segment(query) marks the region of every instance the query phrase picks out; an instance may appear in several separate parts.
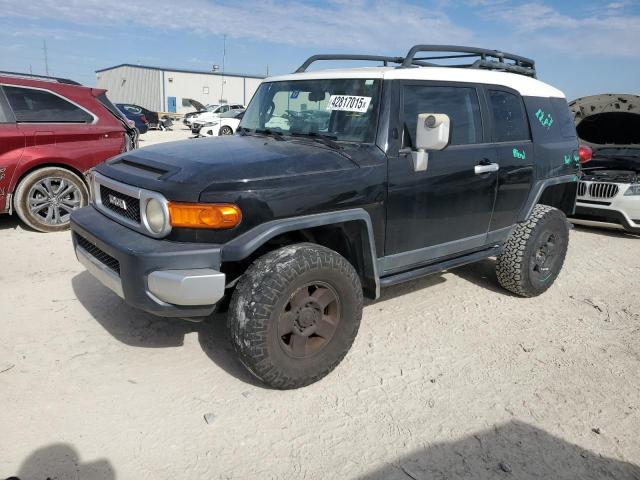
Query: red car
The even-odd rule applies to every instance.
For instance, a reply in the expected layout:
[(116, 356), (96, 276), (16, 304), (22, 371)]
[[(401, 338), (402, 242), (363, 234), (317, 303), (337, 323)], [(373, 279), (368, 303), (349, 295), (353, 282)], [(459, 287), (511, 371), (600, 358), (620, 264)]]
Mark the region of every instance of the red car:
[(0, 72), (0, 213), (16, 213), (25, 224), (38, 231), (51, 232), (68, 229), (70, 212), (87, 204), (89, 195), (84, 173), (102, 161), (137, 146), (137, 135), (107, 98), (104, 90), (86, 87), (70, 80), (4, 72)]

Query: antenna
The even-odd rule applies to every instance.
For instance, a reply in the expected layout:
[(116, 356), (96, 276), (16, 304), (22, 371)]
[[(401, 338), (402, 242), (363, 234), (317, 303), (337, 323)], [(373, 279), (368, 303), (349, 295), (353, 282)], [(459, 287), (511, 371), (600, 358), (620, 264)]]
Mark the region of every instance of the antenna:
[(226, 50), (226, 41), (227, 35), (226, 32), (223, 36), (223, 48), (222, 69), (222, 74), (221, 81), (222, 79), (220, 103), (224, 100), (224, 87), (225, 81), (224, 74), (225, 70)]
[(48, 56), (46, 40), (43, 40), (44, 61), (45, 65), (45, 72), (47, 76), (49, 75), (48, 60)]

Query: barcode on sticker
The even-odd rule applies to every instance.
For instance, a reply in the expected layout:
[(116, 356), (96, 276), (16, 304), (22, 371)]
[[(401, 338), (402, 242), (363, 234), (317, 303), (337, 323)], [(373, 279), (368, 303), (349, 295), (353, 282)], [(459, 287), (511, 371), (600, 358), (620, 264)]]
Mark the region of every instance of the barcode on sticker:
[(367, 110), (372, 97), (342, 95), (331, 95), (328, 103), (326, 109), (331, 111), (335, 110), (340, 111), (345, 111), (365, 113)]

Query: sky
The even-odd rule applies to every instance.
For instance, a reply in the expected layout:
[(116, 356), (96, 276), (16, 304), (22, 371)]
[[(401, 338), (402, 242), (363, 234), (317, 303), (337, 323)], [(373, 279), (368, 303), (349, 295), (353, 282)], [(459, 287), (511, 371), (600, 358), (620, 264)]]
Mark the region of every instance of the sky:
[(581, 0), (550, 1), (480, 0), (336, 0), (314, 1), (268, 0), (137, 0), (125, 2), (113, 0), (0, 0), (0, 70), (45, 74), (43, 43), (47, 43), (49, 73), (95, 85), (95, 70), (125, 63), (203, 70), (222, 64), (224, 34), (226, 39), (225, 71), (253, 74), (280, 74), (294, 71), (308, 56), (318, 53), (362, 53), (404, 56), (411, 46), (418, 43), (464, 45), (496, 49), (532, 58), (537, 62), (538, 78), (563, 90), (569, 99), (600, 93), (621, 93), (640, 94), (640, 0), (601, 1)]

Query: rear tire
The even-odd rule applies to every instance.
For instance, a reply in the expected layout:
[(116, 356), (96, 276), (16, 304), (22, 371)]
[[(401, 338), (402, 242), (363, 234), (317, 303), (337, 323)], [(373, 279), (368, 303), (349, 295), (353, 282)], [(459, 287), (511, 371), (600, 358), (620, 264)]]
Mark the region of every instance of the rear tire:
[(533, 297), (541, 294), (547, 290), (554, 282), (561, 270), (565, 259), (568, 246), (569, 230), (566, 217), (560, 210), (549, 206), (537, 204), (528, 220), (517, 225), (511, 233), (505, 244), (503, 252), (498, 256), (496, 266), (497, 278), (502, 287), (518, 295), (525, 297)]
[(48, 233), (66, 230), (69, 226), (71, 211), (87, 205), (88, 201), (88, 189), (83, 180), (76, 174), (66, 169), (58, 167), (44, 167), (28, 174), (21, 180), (15, 192), (14, 207), (18, 216), (26, 225), (35, 230)]
[(238, 283), (232, 297), (227, 321), (231, 339), (240, 360), (251, 373), (268, 386), (279, 389), (294, 389), (316, 382), (331, 372), (344, 357), (355, 339), (361, 321), (363, 298), (360, 280), (352, 265), (338, 253), (319, 245), (304, 243), (279, 249), (262, 256), (252, 264)]

